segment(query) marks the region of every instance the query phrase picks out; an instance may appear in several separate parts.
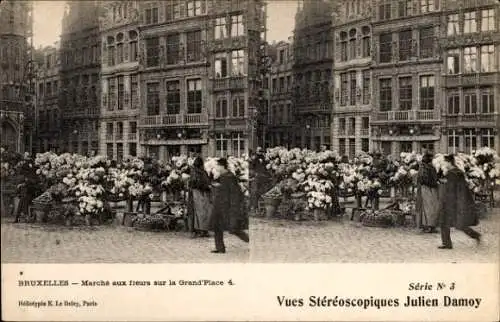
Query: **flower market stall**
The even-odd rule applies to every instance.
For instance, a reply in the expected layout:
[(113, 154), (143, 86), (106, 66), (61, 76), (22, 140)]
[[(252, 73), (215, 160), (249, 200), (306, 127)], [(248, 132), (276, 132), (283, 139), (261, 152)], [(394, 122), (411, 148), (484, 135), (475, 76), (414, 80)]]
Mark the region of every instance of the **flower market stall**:
[[(415, 224), (415, 198), (419, 165), (423, 159), (420, 153), (401, 153), (398, 158), (384, 157), (379, 154), (362, 153), (351, 160), (339, 157), (334, 151), (315, 152), (306, 149), (275, 147), (267, 149), (265, 156), (265, 165), (272, 177), (274, 184), (260, 199), (259, 214), (274, 218), (286, 218), (298, 220), (308, 218), (318, 220), (332, 218), (334, 214), (343, 213), (339, 200), (353, 198), (356, 202), (350, 219), (361, 221), (364, 225), (385, 227), (397, 225)], [(456, 158), (458, 167), (464, 172), (469, 186), (479, 200), (491, 202), (495, 186), (500, 185), (500, 159), (494, 149), (482, 148), (470, 154), (458, 154)], [(432, 162), (441, 179), (445, 174), (449, 165), (444, 162), (444, 155), (436, 154)], [(391, 196), (389, 205), (380, 210), (379, 201), (382, 196)], [(365, 204), (361, 201), (365, 197)]]

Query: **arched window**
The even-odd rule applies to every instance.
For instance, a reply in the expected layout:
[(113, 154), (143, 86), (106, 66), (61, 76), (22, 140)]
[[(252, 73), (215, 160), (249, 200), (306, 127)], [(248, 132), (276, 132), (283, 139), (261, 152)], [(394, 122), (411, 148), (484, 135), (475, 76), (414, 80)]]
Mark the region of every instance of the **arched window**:
[(129, 31), (129, 49), (130, 51), (129, 56), (129, 60), (132, 61), (137, 61), (138, 59), (138, 35), (137, 31), (133, 30), (131, 31)]
[(370, 27), (366, 26), (365, 25), (362, 29), (362, 57), (369, 57), (371, 54), (371, 32)]
[(340, 38), (341, 56), (341, 61), (347, 61), (347, 33), (345, 32), (341, 32), (340, 34)]
[(357, 32), (356, 29), (351, 29), (349, 32), (349, 59), (355, 59), (357, 55), (356, 54), (356, 36)]
[(123, 33), (118, 33), (116, 37), (116, 43), (117, 41), (116, 48), (116, 62), (117, 64), (121, 64), (124, 60), (124, 47), (123, 40), (124, 42), (124, 37)]
[(107, 39), (107, 45), (108, 57), (107, 62), (108, 66), (114, 66), (115, 64), (115, 42), (114, 37), (110, 36), (108, 36)]

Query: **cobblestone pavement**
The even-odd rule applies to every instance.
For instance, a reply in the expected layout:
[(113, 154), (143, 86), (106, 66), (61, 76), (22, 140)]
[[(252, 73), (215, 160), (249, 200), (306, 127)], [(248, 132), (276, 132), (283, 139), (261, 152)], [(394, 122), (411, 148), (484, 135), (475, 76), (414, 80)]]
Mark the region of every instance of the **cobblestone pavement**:
[(452, 230), (453, 250), (441, 250), (436, 248), (441, 244), (440, 234), (421, 234), (416, 229), (404, 228), (375, 228), (362, 226), (346, 218), (337, 220), (317, 222), (295, 222), (291, 221), (254, 218), (250, 219), (251, 249), (251, 262), (258, 262), (369, 262), (498, 262), (499, 256), (500, 208), (494, 208), (492, 213), (475, 228), (484, 235), (480, 245), (460, 231)]
[(68, 227), (57, 225), (25, 224), (27, 223), (12, 224), (12, 217), (2, 218), (1, 229), (1, 238), (2, 262), (15, 263), (161, 263), (206, 263), (229, 262), (247, 262), (249, 257), (249, 244), (244, 242), (229, 234), (225, 234), (226, 254), (213, 254), (209, 251), (214, 249), (213, 237), (205, 238), (190, 239), (187, 232), (143, 232), (122, 226), (109, 225), (85, 227), (80, 226)]

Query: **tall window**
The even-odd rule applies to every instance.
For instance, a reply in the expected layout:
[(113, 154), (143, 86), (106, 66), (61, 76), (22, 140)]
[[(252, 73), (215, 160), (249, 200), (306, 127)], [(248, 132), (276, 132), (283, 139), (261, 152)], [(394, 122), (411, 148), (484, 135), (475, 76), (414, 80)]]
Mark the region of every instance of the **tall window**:
[(344, 118), (339, 118), (339, 135), (345, 135), (346, 129), (346, 119)]
[(386, 34), (381, 34), (379, 37), (380, 46), (379, 53), (379, 61), (382, 63), (391, 62), (392, 60), (392, 33), (384, 33)]
[(348, 75), (347, 73), (343, 73), (341, 74), (340, 75), (341, 82), (340, 93), (340, 104), (341, 106), (345, 106), (347, 104), (348, 92)]
[(430, 110), (434, 109), (435, 93), (435, 80), (434, 76), (420, 76), (420, 109), (425, 110)]
[(152, 8), (145, 9), (145, 23), (148, 24), (154, 24), (158, 23), (158, 8), (156, 7)]
[(231, 72), (233, 76), (241, 76), (245, 75), (245, 62), (244, 51), (242, 50), (235, 50), (231, 52), (231, 58), (232, 62), (231, 69), (232, 67)]
[(380, 111), (385, 112), (383, 111), (388, 111), (392, 110), (392, 79), (388, 78), (389, 79), (381, 79), (379, 80), (380, 84), (379, 94), (380, 98)]
[(473, 33), (477, 32), (477, 21), (476, 12), (466, 12), (464, 15), (464, 33)]
[(435, 10), (436, 10), (435, 1), (436, 0), (420, 0), (420, 5), (421, 13), (425, 13), (432, 12)]
[(150, 38), (146, 39), (146, 53), (147, 51), (146, 58), (146, 63), (147, 67), (150, 67), (159, 66), (159, 39), (160, 38), (156, 37), (154, 38)]
[(108, 46), (108, 62), (107, 62), (109, 66), (114, 66), (115, 64), (115, 47), (113, 46)]
[(357, 50), (356, 49), (356, 45), (357, 41), (356, 36), (356, 29), (351, 29), (349, 32), (349, 59), (355, 59), (357, 55), (356, 54)]
[(228, 138), (222, 134), (218, 134), (216, 138), (216, 153), (217, 157), (226, 157), (228, 153)]
[(477, 137), (475, 131), (475, 129), (464, 129), (464, 138), (465, 152), (467, 153), (471, 153), (473, 149), (474, 150), (475, 150), (477, 145)]
[(347, 33), (345, 32), (341, 32), (340, 34), (340, 38), (341, 44), (340, 42), (341, 50), (341, 61), (347, 61), (347, 47), (348, 42), (347, 37)]
[(412, 42), (412, 31), (410, 30), (407, 30), (399, 32), (399, 60), (401, 61), (405, 61), (409, 60), (411, 56)]
[(110, 78), (109, 81), (109, 97), (108, 102), (109, 100), (108, 110), (112, 111), (113, 110), (114, 110), (116, 103), (116, 78)]
[(233, 97), (232, 104), (232, 116), (235, 117), (244, 117), (245, 115), (245, 101), (243, 96), (235, 96), (237, 97)]
[(168, 35), (166, 39), (167, 43), (167, 51), (166, 55), (168, 65), (177, 64), (182, 58), (180, 57), (179, 44), (180, 38), (179, 34), (170, 34), (172, 35)]
[(457, 14), (451, 14), (453, 15), (448, 15), (447, 20), (447, 34), (450, 35), (457, 35), (460, 33), (459, 28), (459, 15)]
[(434, 52), (434, 27), (427, 27), (425, 28), (421, 28), (419, 34), (420, 32), (420, 40), (419, 38), (420, 46), (420, 57), (423, 58), (428, 58), (433, 56)]
[(242, 134), (241, 133), (237, 133), (232, 135), (232, 152), (233, 156), (238, 157), (242, 157), (245, 153), (245, 140)]
[(482, 90), (481, 95), (481, 112), (484, 114), (493, 114), (495, 109), (494, 108), (494, 96), (493, 91), (490, 87), (489, 89), (486, 89)]
[(452, 49), (447, 52), (447, 73), (450, 74), (456, 74), (460, 73), (460, 53), (459, 49)]
[(448, 105), (447, 109), (448, 115), (455, 115), (460, 113), (460, 95), (457, 93), (453, 93), (448, 96)]
[(215, 74), (216, 78), (219, 78), (226, 77), (228, 73), (227, 72), (227, 66), (228, 68), (227, 59), (227, 54), (225, 53), (216, 53), (215, 58), (215, 62), (214, 66), (215, 70)]
[(223, 97), (221, 97), (217, 99), (216, 104), (216, 118), (226, 118), (227, 116), (227, 109), (228, 111), (227, 104), (227, 99)]
[(138, 57), (138, 47), (137, 42), (135, 39), (134, 41), (130, 41), (129, 43), (130, 57), (130, 61), (137, 61)]
[(460, 137), (457, 130), (448, 130), (448, 152), (454, 153), (458, 152), (459, 147)]
[(468, 93), (464, 93), (464, 114), (477, 114), (478, 110), (477, 101), (477, 97), (476, 93), (472, 92)]
[(138, 97), (139, 91), (138, 84), (138, 80), (136, 75), (132, 75), (134, 76), (131, 76), (131, 87), (130, 91), (131, 99), (131, 109), (134, 109), (138, 108), (139, 102), (139, 95)]
[(398, 3), (398, 16), (401, 17), (406, 17), (411, 15), (412, 13), (412, 0), (399, 0)]
[(189, 0), (187, 3), (187, 16), (190, 17), (198, 16), (204, 14), (206, 10), (205, 1), (201, 0)]
[(123, 43), (118, 43), (116, 49), (117, 47), (117, 64), (119, 64), (123, 63), (124, 59)]
[(215, 33), (214, 35), (215, 39), (224, 39), (228, 37), (227, 27), (226, 18), (224, 17), (219, 17), (221, 18), (216, 18), (215, 27)]
[(378, 8), (379, 10), (379, 19), (382, 20), (386, 20), (391, 19), (391, 1), (386, 1), (385, 3), (381, 3)]
[(202, 109), (202, 88), (201, 79), (198, 79), (194, 80), (188, 80), (187, 85), (188, 83), (188, 93), (187, 97), (188, 113), (198, 114), (201, 113)]
[(486, 10), (482, 10), (481, 15), (481, 31), (494, 31), (495, 29), (495, 10), (493, 9), (490, 9)]
[(411, 110), (412, 108), (412, 77), (400, 77), (399, 80), (399, 98), (400, 110)]
[(340, 156), (344, 156), (346, 153), (346, 140), (345, 138), (341, 138), (340, 140), (339, 138), (339, 154)]
[(167, 97), (166, 96), (167, 103), (166, 101), (167, 114), (179, 114), (180, 112), (180, 106), (181, 102), (180, 93), (180, 81), (169, 81), (166, 83)]
[(122, 110), (124, 107), (125, 90), (124, 87), (124, 76), (118, 76), (117, 81), (118, 79), (118, 110)]
[(236, 37), (245, 35), (245, 32), (243, 22), (243, 16), (241, 15), (233, 15), (235, 16), (231, 16), (231, 37)]
[(353, 71), (349, 73), (350, 83), (350, 101), (349, 105), (356, 105), (356, 98), (357, 84), (356, 73), (357, 72)]
[(362, 57), (370, 57), (371, 53), (371, 43), (370, 28), (366, 26), (362, 28)]
[(363, 79), (363, 94), (362, 92), (363, 98), (363, 104), (369, 104), (371, 96), (370, 89), (370, 72), (369, 70), (365, 70), (362, 75)]
[(493, 149), (494, 150), (495, 149), (495, 145), (494, 140), (495, 142), (495, 137), (493, 129), (482, 129), (481, 132), (481, 146), (484, 147), (488, 147)]
[(495, 49), (494, 45), (487, 45), (485, 46), (481, 46), (481, 72), (494, 72), (495, 70), (495, 56), (494, 49)]
[(148, 83), (146, 87), (147, 91), (147, 114), (150, 115), (159, 115), (160, 111), (160, 101), (159, 94), (160, 96), (159, 87), (159, 83)]
[(201, 31), (192, 31), (194, 32), (189, 32), (186, 34), (187, 42), (187, 61), (190, 62), (197, 61), (201, 60), (201, 54), (202, 50), (201, 45)]
[(467, 73), (475, 73), (478, 71), (477, 64), (478, 66), (477, 48), (475, 47), (465, 47), (464, 50), (464, 72)]

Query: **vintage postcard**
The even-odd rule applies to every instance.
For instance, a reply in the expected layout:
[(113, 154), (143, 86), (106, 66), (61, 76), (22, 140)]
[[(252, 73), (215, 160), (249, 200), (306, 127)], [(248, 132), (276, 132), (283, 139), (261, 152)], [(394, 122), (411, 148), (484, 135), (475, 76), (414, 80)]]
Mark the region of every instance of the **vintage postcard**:
[(495, 321), (499, 319), (500, 187), (500, 2), (496, 0), (216, 0), (29, 1), (0, 0), (1, 223), (2, 319), (12, 321), (127, 321), (340, 320), (347, 321)]

